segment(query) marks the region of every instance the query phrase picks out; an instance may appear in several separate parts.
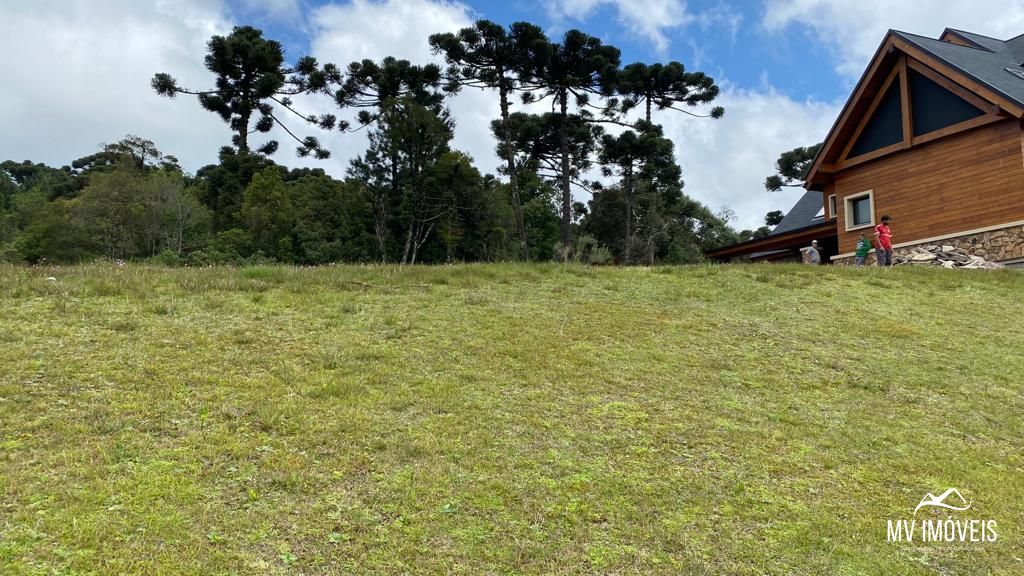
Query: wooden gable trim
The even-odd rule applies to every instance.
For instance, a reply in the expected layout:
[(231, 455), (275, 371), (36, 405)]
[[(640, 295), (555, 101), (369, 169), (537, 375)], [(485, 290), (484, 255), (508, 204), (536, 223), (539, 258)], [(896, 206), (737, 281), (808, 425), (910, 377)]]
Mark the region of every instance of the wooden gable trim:
[(954, 35), (950, 34), (949, 36), (945, 36), (939, 40), (962, 46), (973, 48), (977, 48), (977, 46), (969, 41), (964, 39), (958, 35)]
[(1007, 120), (1007, 118), (994, 114), (980, 116), (912, 139), (909, 147), (903, 142), (890, 145), (836, 164), (835, 171), (844, 170), (879, 158), (887, 155), (905, 150), (910, 147), (922, 145), (931, 141), (974, 129), (994, 123)]
[(903, 148), (909, 148), (912, 144), (913, 126), (912, 121), (913, 117), (911, 107), (911, 103), (907, 62), (908, 59), (905, 54), (901, 54), (897, 66), (900, 76), (901, 104), (902, 123), (903, 133)]
[[(870, 105), (858, 123), (852, 135), (844, 147), (840, 154), (838, 163), (842, 163), (847, 160), (850, 151), (871, 119), (889, 89), (900, 72), (900, 66), (895, 66), (881, 86)], [(902, 93), (899, 98), (906, 100)]]
[(853, 166), (865, 163), (890, 154), (907, 149), (905, 142), (901, 141), (852, 158), (839, 161), (836, 165), (837, 170), (844, 170)]
[(860, 79), (853, 93), (844, 106), (839, 116), (826, 137), (825, 141), (810, 168), (805, 183), (805, 187), (810, 188), (817, 183), (817, 175), (823, 164), (828, 151), (834, 146), (841, 128), (849, 119), (857, 102), (863, 97), (866, 91), (870, 78), (874, 77), (882, 63), (884, 57), (894, 50), (894, 37), (891, 30), (880, 44), (867, 68)]
[(948, 136), (1004, 120), (1006, 120), (1005, 117), (995, 114), (990, 113), (956, 124), (916, 137), (912, 138), (912, 145), (916, 146)]
[(983, 50), (988, 52), (992, 52), (988, 48), (965, 36), (959, 32), (950, 28), (946, 28), (938, 40), (962, 46)]
[(938, 71), (957, 85), (990, 103), (995, 104), (1015, 118), (1024, 118), (1024, 108), (971, 78), (958, 70), (909, 43), (895, 36), (892, 40), (894, 46), (914, 59)]
[[(830, 131), (818, 155), (808, 172), (805, 187), (809, 189), (829, 182), (834, 172), (907, 147), (906, 142), (908, 135), (905, 129), (904, 143), (887, 147), (846, 161), (842, 160), (848, 150), (846, 145), (835, 161), (826, 164), (825, 159), (829, 157), (844, 126), (849, 122), (857, 103), (864, 97), (877, 97), (867, 91), (871, 79), (876, 77), (883, 62), (896, 50), (907, 56), (906, 67), (915, 63), (926, 69), (943, 80), (938, 83), (989, 114), (947, 129), (958, 129), (947, 133), (945, 129), (912, 140), (910, 145), (922, 143), (963, 130), (978, 127), (974, 123), (988, 124), (998, 119), (990, 116), (1018, 118), (1024, 122), (1024, 108), (971, 78), (953, 67), (900, 38), (890, 31), (880, 45), (856, 87)], [(909, 133), (912, 139), (912, 129)]]

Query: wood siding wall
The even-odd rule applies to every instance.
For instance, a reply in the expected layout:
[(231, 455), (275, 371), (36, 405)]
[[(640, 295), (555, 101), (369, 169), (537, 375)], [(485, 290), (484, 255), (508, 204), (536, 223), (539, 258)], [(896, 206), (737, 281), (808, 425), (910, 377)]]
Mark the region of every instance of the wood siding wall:
[(935, 141), (836, 173), (837, 221), (840, 254), (853, 251), (860, 232), (865, 232), (872, 240), (874, 231), (870, 228), (846, 232), (845, 197), (873, 189), (875, 224), (885, 213), (892, 217), (893, 243), (901, 243), (1024, 219), (1024, 145), (1020, 124), (1015, 120), (1008, 120)]

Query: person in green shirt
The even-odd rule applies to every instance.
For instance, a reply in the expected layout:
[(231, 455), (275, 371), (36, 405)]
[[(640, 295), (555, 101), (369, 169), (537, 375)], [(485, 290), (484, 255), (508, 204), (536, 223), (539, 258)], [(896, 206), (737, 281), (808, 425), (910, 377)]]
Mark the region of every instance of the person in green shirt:
[(866, 258), (872, 247), (870, 242), (864, 233), (861, 233), (855, 249), (855, 266), (862, 266), (866, 263)]

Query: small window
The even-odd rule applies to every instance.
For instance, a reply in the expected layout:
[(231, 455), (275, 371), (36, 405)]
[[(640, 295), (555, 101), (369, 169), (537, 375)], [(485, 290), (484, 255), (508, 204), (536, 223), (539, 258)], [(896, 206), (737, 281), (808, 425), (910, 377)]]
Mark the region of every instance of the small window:
[(835, 218), (837, 214), (836, 195), (832, 195), (828, 196), (828, 214), (829, 218)]
[(868, 227), (874, 225), (874, 216), (873, 193), (871, 190), (863, 193), (853, 195), (845, 198), (846, 230), (851, 230)]

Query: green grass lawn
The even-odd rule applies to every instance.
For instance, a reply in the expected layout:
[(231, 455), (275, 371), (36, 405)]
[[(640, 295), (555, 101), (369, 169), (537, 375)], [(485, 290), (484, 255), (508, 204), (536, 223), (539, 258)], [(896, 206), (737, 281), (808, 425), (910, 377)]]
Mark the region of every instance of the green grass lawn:
[[(609, 269), (548, 265), (475, 265), (398, 270), (381, 267), (164, 269), (136, 266), (93, 265), (64, 268), (0, 267), (0, 574), (1023, 574), (1024, 553), (1024, 274), (923, 269), (865, 270), (780, 266)], [(886, 519), (910, 518), (921, 496), (957, 486), (973, 507), (954, 516), (997, 520), (999, 540), (982, 544), (903, 544), (886, 542)]]

